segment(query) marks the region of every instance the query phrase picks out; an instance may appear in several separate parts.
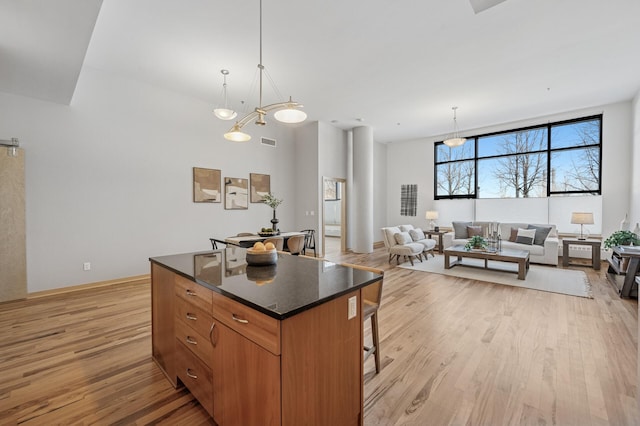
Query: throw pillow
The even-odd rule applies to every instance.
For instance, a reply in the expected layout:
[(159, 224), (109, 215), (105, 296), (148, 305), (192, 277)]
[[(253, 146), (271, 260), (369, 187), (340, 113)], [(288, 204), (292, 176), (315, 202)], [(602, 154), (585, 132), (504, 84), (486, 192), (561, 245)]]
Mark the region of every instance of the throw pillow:
[(517, 232), (516, 243), (519, 243), (528, 245), (532, 245), (535, 237), (536, 231), (535, 229), (530, 229), (532, 230), (527, 229), (519, 228)]
[(545, 227), (532, 225), (528, 225), (528, 229), (535, 229), (536, 232), (533, 244), (536, 245), (544, 246), (544, 242), (549, 234), (552, 228), (553, 227)]
[(408, 232), (412, 229), (414, 229), (413, 225), (400, 225), (399, 227), (401, 232)]
[(470, 238), (474, 236), (483, 236), (483, 233), (482, 226), (467, 226), (467, 232), (468, 238)]
[(467, 226), (473, 225), (472, 224), (472, 222), (452, 222), (452, 225), (454, 229), (454, 238), (457, 239), (467, 239), (468, 237), (467, 230)]
[(509, 235), (508, 241), (512, 242), (516, 242), (516, 241), (518, 230), (517, 228), (511, 228), (510, 233), (510, 237)]
[(409, 232), (402, 232), (394, 234), (394, 237), (397, 243), (401, 245), (405, 244), (410, 243), (412, 242), (411, 235), (410, 237)]
[(417, 228), (410, 230), (409, 233), (413, 241), (418, 241), (426, 238), (424, 233), (421, 228)]

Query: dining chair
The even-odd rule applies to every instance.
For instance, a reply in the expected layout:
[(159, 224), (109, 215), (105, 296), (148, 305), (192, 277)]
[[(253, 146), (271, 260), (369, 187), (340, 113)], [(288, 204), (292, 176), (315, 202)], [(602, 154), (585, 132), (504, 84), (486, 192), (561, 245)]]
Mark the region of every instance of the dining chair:
[(214, 238), (210, 238), (210, 241), (212, 245), (212, 249), (215, 250), (219, 249), (218, 248), (218, 244), (223, 244), (226, 246), (228, 243), (223, 240), (218, 239)]
[(318, 255), (316, 254), (315, 237), (315, 230), (311, 229), (308, 229), (300, 231), (305, 233), (305, 244), (302, 253), (305, 254), (307, 249), (313, 249), (314, 255), (314, 257)]
[[(383, 279), (381, 280), (367, 286), (362, 289), (362, 311), (363, 325), (368, 319), (370, 320), (372, 339), (372, 344), (370, 347), (363, 344), (364, 355), (363, 362), (373, 353), (377, 375), (380, 371), (380, 351), (379, 338), (378, 317), (377, 313), (381, 302)], [(356, 264), (344, 263), (341, 265), (353, 268), (372, 272), (384, 276), (384, 271), (380, 269)]]
[(262, 242), (265, 244), (269, 242), (273, 243), (276, 248), (277, 251), (283, 251), (284, 243), (284, 238), (282, 237), (271, 237), (266, 239)]
[(287, 241), (287, 248), (291, 254), (296, 255), (300, 254), (303, 251), (305, 242), (305, 235), (294, 235), (296, 236), (289, 237)]

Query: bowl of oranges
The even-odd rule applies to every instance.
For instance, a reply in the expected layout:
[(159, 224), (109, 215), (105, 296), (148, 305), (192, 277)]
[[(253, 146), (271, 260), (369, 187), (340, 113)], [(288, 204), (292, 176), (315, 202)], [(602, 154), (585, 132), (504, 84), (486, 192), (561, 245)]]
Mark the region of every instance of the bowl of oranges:
[(269, 242), (265, 244), (261, 242), (256, 242), (253, 247), (246, 249), (246, 260), (248, 265), (256, 266), (271, 265), (276, 264), (278, 256), (277, 251), (273, 243)]

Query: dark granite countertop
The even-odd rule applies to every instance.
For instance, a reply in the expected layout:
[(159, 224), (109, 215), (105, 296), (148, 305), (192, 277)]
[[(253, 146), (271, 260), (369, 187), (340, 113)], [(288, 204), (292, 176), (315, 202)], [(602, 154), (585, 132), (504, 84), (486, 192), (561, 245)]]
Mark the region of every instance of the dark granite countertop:
[(269, 266), (247, 266), (245, 259), (246, 249), (236, 247), (227, 248), (210, 252), (190, 253), (153, 257), (150, 260), (204, 286), (279, 320), (285, 319), (359, 288), (380, 280), (381, 275), (328, 262), (279, 253), (277, 264)]

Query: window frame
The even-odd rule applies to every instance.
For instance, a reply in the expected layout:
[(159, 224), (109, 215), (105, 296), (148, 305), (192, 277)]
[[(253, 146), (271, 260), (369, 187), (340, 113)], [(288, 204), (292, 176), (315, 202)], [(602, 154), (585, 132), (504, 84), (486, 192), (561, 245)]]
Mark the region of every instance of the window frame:
[[(478, 196), (478, 160), (505, 158), (510, 156), (526, 154), (546, 154), (546, 197), (568, 195), (601, 195), (602, 191), (602, 145), (603, 113), (589, 116), (523, 127), (476, 135), (467, 137), (466, 143), (474, 143), (473, 157), (454, 160), (438, 161), (438, 148), (445, 144), (441, 141), (434, 142), (434, 200), (457, 199), (486, 199)], [(565, 151), (594, 148), (598, 147), (598, 190), (579, 190), (565, 191), (551, 190), (551, 165), (552, 153)], [(546, 128), (547, 145), (546, 149), (529, 151), (515, 154), (505, 154), (482, 156), (478, 156), (478, 143), (481, 138), (528, 131)], [(468, 194), (446, 195), (438, 195), (438, 165), (459, 163), (472, 161), (474, 170), (474, 189)], [(599, 125), (599, 140), (595, 144), (571, 146), (558, 148), (552, 148), (552, 129), (557, 126), (563, 126), (583, 122), (594, 121), (597, 120)], [(516, 197), (503, 197), (507, 199)], [(486, 197), (490, 199), (494, 197)]]

